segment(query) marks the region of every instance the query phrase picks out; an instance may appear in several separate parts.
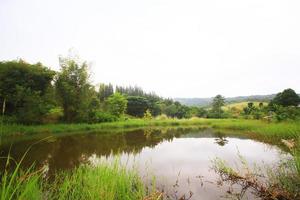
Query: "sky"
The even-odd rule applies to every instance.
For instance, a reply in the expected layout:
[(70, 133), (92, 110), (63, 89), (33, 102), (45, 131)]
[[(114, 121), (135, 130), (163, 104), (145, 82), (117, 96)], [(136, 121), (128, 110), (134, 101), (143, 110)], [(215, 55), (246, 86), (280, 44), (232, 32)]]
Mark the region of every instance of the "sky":
[(41, 62), (45, 65), (55, 70), (59, 70), (58, 56), (67, 56), (70, 49), (77, 52), (80, 57), (91, 64), (92, 78), (93, 83), (111, 83), (115, 85), (137, 85), (149, 92), (153, 91), (164, 97), (209, 97), (221, 94), (227, 97), (260, 94), (271, 94), (276, 93), (286, 88), (292, 88), (300, 93), (300, 0), (294, 0), (151, 0), (14, 0), (0, 0), (0, 60), (9, 60), (21, 58), (30, 63)]

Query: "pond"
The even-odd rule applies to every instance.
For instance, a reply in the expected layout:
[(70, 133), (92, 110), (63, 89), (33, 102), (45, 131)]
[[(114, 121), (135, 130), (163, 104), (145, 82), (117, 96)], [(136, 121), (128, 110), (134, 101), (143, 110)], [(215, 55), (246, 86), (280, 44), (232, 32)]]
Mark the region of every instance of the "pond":
[[(226, 161), (233, 166), (239, 164), (239, 155), (243, 156), (250, 166), (256, 165), (273, 165), (279, 162), (280, 158), (288, 156), (277, 147), (247, 138), (247, 137), (236, 134), (223, 134), (212, 129), (184, 128), (165, 128), (161, 129), (142, 129), (124, 132), (108, 133), (88, 133), (68, 135), (58, 137), (54, 136), (38, 143), (39, 139), (25, 138), (22, 140), (12, 142), (6, 141), (0, 148), (1, 156), (7, 156), (9, 152), (12, 157), (19, 160), (27, 149), (33, 144), (24, 161), (22, 167), (29, 167), (33, 162), (38, 167), (45, 167), (45, 174), (50, 177), (54, 175), (58, 170), (69, 170), (83, 163), (96, 164), (104, 159), (111, 160), (117, 155), (119, 159), (129, 167), (135, 166), (146, 184), (150, 184), (152, 177), (155, 176), (156, 183), (156, 187), (168, 194), (170, 199), (180, 199), (184, 194), (187, 198), (192, 194), (191, 199), (218, 199), (225, 196), (228, 190), (229, 186), (225, 184), (217, 184), (218, 176), (212, 169), (212, 160), (218, 157)], [(250, 193), (245, 195), (245, 199), (254, 198)], [(1, 159), (1, 164), (2, 171), (5, 164), (5, 160)]]

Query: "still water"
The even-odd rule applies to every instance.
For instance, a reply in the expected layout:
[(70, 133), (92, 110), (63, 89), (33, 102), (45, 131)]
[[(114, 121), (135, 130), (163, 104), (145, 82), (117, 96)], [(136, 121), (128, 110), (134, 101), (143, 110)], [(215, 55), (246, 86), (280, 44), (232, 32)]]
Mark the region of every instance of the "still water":
[[(120, 160), (129, 167), (135, 166), (146, 184), (150, 184), (152, 177), (156, 176), (156, 187), (168, 194), (170, 199), (180, 199), (184, 194), (186, 198), (192, 195), (190, 199), (219, 199), (226, 196), (229, 186), (225, 184), (221, 185), (217, 183), (219, 177), (212, 169), (212, 160), (218, 157), (226, 161), (232, 166), (238, 166), (240, 163), (238, 155), (242, 155), (250, 167), (255, 164), (259, 166), (267, 165), (274, 166), (282, 157), (288, 156), (277, 147), (233, 134), (225, 134), (209, 129), (168, 129), (143, 129), (125, 132), (111, 133), (89, 133), (51, 137), (43, 141), (38, 142), (40, 139), (25, 138), (19, 141), (9, 140), (0, 146), (0, 155), (5, 156), (10, 152), (11, 156), (17, 160), (21, 158), (25, 151), (33, 144), (25, 159), (22, 167), (26, 168), (34, 162), (36, 167), (45, 167), (45, 175), (50, 177), (60, 170), (69, 170), (81, 164), (96, 164), (103, 160), (111, 160), (117, 155)], [(254, 199), (253, 195), (247, 192), (243, 199)], [(0, 162), (2, 169), (4, 165), (3, 158)]]

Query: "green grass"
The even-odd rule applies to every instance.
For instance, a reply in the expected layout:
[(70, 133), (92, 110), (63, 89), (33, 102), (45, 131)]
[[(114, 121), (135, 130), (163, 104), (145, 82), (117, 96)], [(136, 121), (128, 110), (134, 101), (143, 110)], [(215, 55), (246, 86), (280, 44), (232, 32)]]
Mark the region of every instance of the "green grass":
[(48, 133), (53, 134), (64, 133), (87, 132), (107, 132), (111, 131), (124, 130), (134, 128), (152, 127), (179, 126), (195, 126), (210, 127), (214, 128), (223, 129), (235, 130), (248, 133), (257, 134), (264, 137), (275, 138), (286, 138), (284, 139), (298, 138), (300, 134), (300, 122), (298, 121), (275, 123), (268, 123), (263, 121), (257, 120), (235, 119), (207, 119), (194, 118), (190, 119), (177, 119), (155, 120), (132, 119), (125, 121), (121, 121), (108, 123), (90, 124), (59, 124), (37, 125), (32, 125), (30, 126), (13, 124), (11, 125), (3, 125), (3, 136), (18, 135), (29, 135), (43, 133)]
[(129, 170), (116, 159), (116, 160), (110, 163), (102, 163), (94, 167), (86, 165), (81, 166), (69, 172), (59, 172), (52, 181), (48, 181), (42, 177), (41, 172), (37, 171), (33, 172), (32, 169), (28, 169), (26, 172), (22, 172), (19, 167), (19, 164), (12, 173), (5, 172), (1, 174), (2, 178), (0, 188), (0, 200), (22, 199), (26, 200), (28, 199), (32, 200), (51, 199), (68, 200), (66, 199), (79, 200), (83, 199), (88, 200), (102, 199), (105, 200), (114, 200), (118, 199), (127, 200), (140, 200), (145, 199), (148, 195), (148, 199), (159, 199), (155, 191), (151, 192), (145, 186), (135, 170), (133, 169)]
[[(134, 170), (127, 170), (116, 162), (112, 164), (102, 164), (94, 168), (87, 166), (82, 166), (70, 172), (63, 172), (59, 173), (51, 184), (45, 181), (39, 173), (34, 172), (30, 169), (26, 171), (21, 171), (17, 168), (13, 173), (1, 172), (0, 200), (13, 199), (113, 199), (142, 199), (147, 196), (147, 191), (140, 178)], [(56, 134), (60, 135), (67, 132), (71, 133), (92, 131), (96, 132), (109, 131), (115, 132), (119, 130), (126, 130), (134, 128), (153, 127), (166, 127), (170, 126), (175, 127), (186, 126), (209, 127), (222, 130), (235, 131), (239, 134), (246, 134), (254, 137), (260, 140), (265, 140), (278, 142), (282, 139), (293, 139), (297, 145), (292, 151), (294, 158), (285, 171), (280, 172), (280, 177), (272, 181), (276, 181), (288, 190), (294, 191), (294, 187), (300, 179), (300, 123), (295, 121), (275, 123), (270, 123), (257, 120), (233, 119), (205, 119), (193, 118), (181, 120), (176, 119), (156, 120), (131, 119), (127, 121), (123, 121), (110, 123), (92, 124), (58, 124), (31, 126), (17, 125), (4, 125), (3, 128), (5, 136), (14, 135), (26, 135), (44, 133)], [(293, 169), (294, 174), (287, 173)]]
[(185, 119), (181, 120), (177, 119), (155, 120), (133, 119), (125, 121), (120, 121), (107, 123), (89, 124), (84, 123), (80, 124), (57, 124), (35, 125), (25, 125), (15, 124), (3, 125), (2, 130), (3, 130), (2, 134), (3, 136), (16, 135), (26, 135), (44, 133), (50, 133), (57, 134), (55, 133), (78, 132), (99, 132), (115, 130), (119, 129), (123, 129), (138, 128), (156, 126), (181, 126), (194, 125), (198, 125), (199, 120), (191, 120)]

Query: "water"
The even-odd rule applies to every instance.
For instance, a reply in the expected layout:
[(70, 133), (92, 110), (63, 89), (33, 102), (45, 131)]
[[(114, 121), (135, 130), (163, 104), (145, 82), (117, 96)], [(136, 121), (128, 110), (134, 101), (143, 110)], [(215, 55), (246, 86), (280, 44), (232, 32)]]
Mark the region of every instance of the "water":
[[(37, 167), (45, 167), (45, 174), (51, 177), (57, 170), (69, 170), (83, 163), (96, 164), (103, 159), (111, 160), (117, 154), (122, 162), (127, 164), (128, 167), (135, 166), (147, 185), (154, 174), (156, 178), (157, 187), (169, 195), (171, 199), (178, 199), (184, 195), (188, 196), (192, 195), (191, 199), (218, 199), (226, 194), (230, 185), (217, 185), (218, 175), (211, 169), (212, 165), (212, 160), (218, 157), (223, 159), (233, 166), (238, 166), (239, 162), (238, 154), (242, 155), (247, 161), (250, 167), (254, 164), (262, 165), (273, 165), (278, 163), (279, 159), (286, 155), (277, 147), (243, 137), (238, 137), (234, 134), (224, 135), (211, 129), (145, 129), (126, 132), (93, 134), (83, 134), (69, 135), (51, 138), (33, 145), (26, 158), (22, 167), (26, 168), (34, 162)], [(36, 143), (39, 139), (28, 139), (24, 138), (24, 140), (12, 142), (8, 142), (0, 147), (1, 156), (7, 155), (9, 151), (12, 157), (19, 160), (31, 144)], [(251, 199), (255, 197), (247, 192), (244, 199), (250, 198)], [(4, 167), (4, 159), (2, 159), (0, 165)]]

